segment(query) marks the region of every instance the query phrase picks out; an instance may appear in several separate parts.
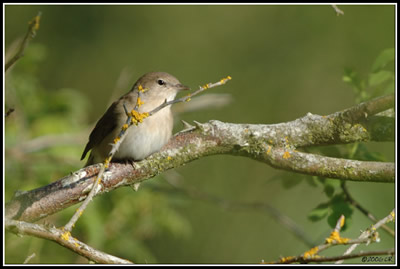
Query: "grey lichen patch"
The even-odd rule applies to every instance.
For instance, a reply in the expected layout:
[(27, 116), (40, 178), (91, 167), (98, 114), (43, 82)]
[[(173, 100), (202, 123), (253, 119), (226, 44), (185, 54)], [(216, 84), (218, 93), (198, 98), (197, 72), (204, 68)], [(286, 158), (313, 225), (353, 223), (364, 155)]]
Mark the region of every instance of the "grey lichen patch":
[(345, 142), (364, 141), (370, 140), (370, 136), (368, 132), (361, 124), (357, 123), (353, 125), (349, 123), (346, 123), (342, 129), (340, 131), (340, 139)]
[[(82, 190), (82, 194), (88, 193), (92, 190), (93, 186), (93, 183), (91, 183), (91, 184), (86, 187), (86, 188)], [(101, 191), (102, 186), (100, 185), (102, 184), (98, 184), (96, 189), (96, 193), (100, 191)]]
[(304, 169), (310, 165), (308, 164), (316, 163), (317, 161), (317, 155), (311, 154), (304, 154), (303, 159), (303, 161), (302, 162), (298, 162), (299, 168)]
[(80, 179), (84, 178), (87, 174), (87, 172), (83, 169), (80, 170), (72, 174), (61, 181), (63, 187), (69, 186), (74, 183), (78, 182)]
[(333, 141), (335, 136), (334, 133), (334, 123), (332, 119), (328, 116), (322, 116), (318, 115), (308, 114), (308, 115), (298, 120), (294, 121), (294, 134), (295, 140), (292, 142), (298, 147), (316, 144), (323, 144), (328, 143)]
[(254, 133), (248, 133), (241, 139), (234, 142), (238, 142), (233, 145), (233, 148), (230, 149), (231, 154), (238, 155), (255, 157), (259, 157), (264, 158), (263, 155), (266, 153), (267, 149), (266, 142), (264, 139), (260, 138), (259, 134), (256, 132), (255, 136)]
[(357, 174), (357, 171), (354, 166), (350, 164), (347, 164), (343, 166), (344, 172), (345, 173), (349, 176), (357, 176), (358, 172)]
[(188, 143), (176, 148), (168, 148), (163, 150), (161, 154), (156, 154), (146, 159), (145, 164), (154, 176), (166, 170), (170, 169), (174, 167), (178, 167), (190, 161), (198, 158), (204, 155), (204, 149), (209, 149), (215, 148), (215, 143), (211, 146), (206, 144), (209, 143), (200, 139), (193, 139)]
[(225, 123), (220, 121), (215, 120), (211, 120), (210, 123), (214, 128), (220, 137), (223, 137), (232, 142), (237, 143), (235, 144), (240, 144), (240, 140), (242, 139), (242, 135), (243, 129), (242, 125)]
[(148, 170), (154, 172), (152, 171), (156, 171), (159, 169), (160, 163), (162, 160), (162, 156), (159, 156), (155, 157), (154, 155), (142, 162), (141, 169)]
[(87, 195), (82, 195), (84, 196), (81, 196), (77, 199), (80, 201), (84, 201), (87, 197)]

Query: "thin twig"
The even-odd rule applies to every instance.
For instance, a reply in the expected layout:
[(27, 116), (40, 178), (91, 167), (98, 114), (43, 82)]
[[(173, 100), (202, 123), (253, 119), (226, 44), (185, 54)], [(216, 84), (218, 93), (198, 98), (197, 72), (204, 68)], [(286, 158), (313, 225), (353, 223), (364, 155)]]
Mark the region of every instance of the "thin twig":
[(125, 137), (126, 137), (127, 129), (133, 125), (137, 125), (141, 123), (144, 119), (150, 116), (155, 114), (163, 108), (170, 105), (180, 102), (190, 101), (190, 98), (194, 96), (207, 89), (222, 85), (232, 78), (229, 76), (215, 83), (209, 83), (201, 87), (196, 91), (184, 97), (180, 98), (167, 102), (165, 102), (156, 108), (149, 112), (145, 113), (138, 113), (137, 111), (141, 104), (141, 96), (143, 89), (139, 88), (138, 93), (138, 98), (135, 106), (133, 110), (129, 112), (124, 104), (125, 113), (127, 114), (127, 119), (125, 124), (123, 125), (119, 134), (114, 140), (114, 143), (110, 152), (109, 153), (107, 158), (103, 162), (97, 177), (88, 196), (82, 204), (77, 210), (68, 223), (67, 223), (64, 228), (66, 236), (71, 232), (73, 227), (79, 218), (83, 213), (87, 206), (96, 194), (98, 187), (103, 177), (104, 172), (108, 168), (111, 161)]
[(58, 229), (54, 227), (48, 227), (44, 225), (36, 224), (20, 221), (5, 219), (5, 225), (6, 229), (17, 234), (23, 234), (32, 236), (53, 241), (88, 259), (97, 263), (118, 264), (132, 264), (131, 261), (114, 256), (103, 252), (93, 248), (76, 239), (69, 235), (66, 236), (63, 230)]
[[(378, 220), (373, 214), (363, 207), (355, 200), (353, 198), (349, 192), (346, 185), (346, 181), (342, 181), (341, 183), (341, 187), (343, 191), (346, 196), (347, 201), (355, 207), (371, 220), (374, 222), (377, 222)], [(383, 224), (382, 227), (382, 229), (389, 233), (390, 235), (394, 237), (395, 235), (394, 231), (391, 229), (385, 224)]]
[[(285, 263), (285, 264), (298, 262), (302, 263), (319, 262), (326, 262), (342, 260), (347, 259), (351, 259), (361, 257), (373, 256), (384, 255), (394, 255), (395, 251), (394, 252), (394, 248), (390, 249), (381, 251), (372, 251), (364, 252), (364, 251), (354, 254), (345, 255), (329, 257), (322, 257), (318, 256), (310, 258), (306, 260), (302, 257), (301, 256), (297, 257), (293, 257), (293, 259), (283, 262), (277, 262), (280, 263)], [(394, 258), (390, 257), (389, 261), (393, 261), (394, 263)]]
[(17, 52), (5, 65), (5, 71), (6, 71), (20, 58), (24, 55), (24, 52), (29, 43), (29, 41), (35, 37), (36, 33), (39, 28), (40, 24), (41, 12), (39, 12), (29, 23), (28, 31), (27, 32)]
[[(345, 134), (340, 130), (333, 133), (340, 139), (330, 136), (331, 132), (325, 132), (330, 128), (324, 118), (336, 118), (329, 116), (325, 117), (317, 116), (308, 118), (308, 116), (290, 122), (270, 125), (252, 124), (235, 124), (213, 120), (203, 124), (196, 123), (196, 126), (188, 128), (171, 138), (165, 147), (145, 160), (138, 162), (140, 169), (135, 169), (130, 165), (114, 163), (110, 168), (111, 176), (102, 184), (101, 193), (111, 191), (118, 187), (131, 185), (151, 178), (167, 170), (173, 169), (203, 157), (218, 154), (226, 154), (251, 158), (280, 169), (329, 177), (337, 177), (343, 180), (354, 180), (366, 182), (395, 182), (395, 163), (355, 161), (307, 154), (298, 151), (291, 151), (289, 160), (282, 157), (287, 149), (272, 144), (278, 144), (281, 138), (288, 134), (290, 143), (294, 142), (297, 147), (326, 144), (340, 144), (361, 141), (359, 136), (342, 139)], [(25, 221), (35, 221), (62, 210), (74, 204), (80, 203), (87, 195), (86, 191), (93, 183), (94, 177), (98, 176), (99, 164), (84, 168), (46, 186), (20, 193), (12, 198), (6, 205), (6, 216)], [(305, 136), (310, 137), (315, 132), (324, 132), (313, 141), (307, 142)], [(341, 173), (345, 166), (347, 173)], [(309, 170), (303, 170), (305, 164)], [(333, 171), (327, 173), (327, 167)], [(314, 124), (311, 129), (308, 124)], [(186, 150), (190, 144), (190, 151)], [(369, 101), (375, 102), (379, 99)]]
[[(366, 239), (370, 237), (371, 237), (372, 234), (376, 232), (376, 230), (382, 226), (383, 225), (394, 220), (395, 213), (394, 208), (387, 216), (379, 221), (378, 222), (367, 229), (359, 236), (359, 239)], [(352, 245), (344, 252), (344, 255), (348, 255), (352, 252), (353, 252), (355, 248), (360, 244), (358, 243), (356, 243)], [(343, 262), (343, 261), (344, 260), (340, 260), (335, 263), (340, 264)]]
[[(331, 261), (330, 259), (340, 262), (340, 258), (337, 257), (323, 258), (325, 260), (318, 260), (322, 258), (318, 254), (323, 251), (333, 246), (340, 245), (347, 245), (351, 244), (352, 246), (362, 244), (368, 244), (372, 242), (379, 242), (380, 240), (378, 233), (375, 231), (384, 224), (389, 221), (392, 221), (394, 217), (394, 209), (388, 216), (378, 222), (362, 234), (365, 234), (355, 239), (345, 238), (341, 237), (339, 233), (344, 224), (345, 218), (343, 215), (339, 218), (335, 227), (328, 238), (325, 239), (325, 244), (320, 245), (314, 247), (309, 250), (298, 256), (294, 256), (284, 257), (277, 261), (270, 263), (285, 264), (299, 262), (305, 263), (319, 261)], [(352, 256), (350, 256), (351, 251), (347, 251), (342, 255), (342, 261)], [(383, 252), (383, 254), (388, 254), (387, 252)]]
[(24, 261), (23, 264), (27, 264), (30, 260), (36, 256), (36, 255), (37, 254), (33, 253), (27, 257)]
[(15, 109), (14, 108), (10, 108), (10, 110), (9, 108), (5, 115), (5, 117), (8, 117), (11, 113), (15, 111)]
[(66, 225), (64, 226), (65, 236), (69, 236), (72, 229), (79, 218), (83, 213), (87, 206), (93, 198), (96, 193), (101, 180), (103, 174), (106, 168), (102, 163), (99, 173), (94, 182), (90, 192), (89, 194), (81, 205), (76, 211), (75, 213)]
[(335, 11), (337, 16), (342, 15), (344, 15), (344, 12), (340, 9), (336, 6), (338, 5), (332, 5), (332, 6)]
[(200, 86), (199, 89), (191, 94), (188, 95), (181, 98), (176, 99), (168, 102), (164, 102), (163, 104), (149, 112), (148, 111), (149, 115), (152, 115), (160, 110), (165, 107), (179, 102), (183, 102), (190, 101), (191, 98), (205, 90), (208, 89), (218, 86), (224, 85), (227, 81), (231, 80), (231, 77), (229, 76), (225, 78), (224, 78), (219, 81), (215, 83), (209, 83), (203, 86)]

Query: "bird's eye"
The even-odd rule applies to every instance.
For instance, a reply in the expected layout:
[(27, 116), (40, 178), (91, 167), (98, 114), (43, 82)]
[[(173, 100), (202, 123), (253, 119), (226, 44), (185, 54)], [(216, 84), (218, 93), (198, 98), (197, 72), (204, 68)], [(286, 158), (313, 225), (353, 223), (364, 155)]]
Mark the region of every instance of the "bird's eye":
[(160, 79), (156, 82), (160, 85), (165, 85), (166, 83), (164, 80)]

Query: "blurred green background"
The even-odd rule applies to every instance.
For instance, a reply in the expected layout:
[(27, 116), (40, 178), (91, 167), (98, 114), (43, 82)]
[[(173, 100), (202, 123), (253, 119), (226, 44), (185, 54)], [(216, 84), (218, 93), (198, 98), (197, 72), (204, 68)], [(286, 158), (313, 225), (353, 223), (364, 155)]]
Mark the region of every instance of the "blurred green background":
[[(354, 70), (361, 79), (367, 80), (375, 60), (383, 50), (395, 47), (395, 7), (390, 5), (342, 5), (345, 16), (337, 16), (331, 5), (150, 5), (6, 5), (5, 10), (5, 38), (6, 58), (10, 57), (26, 32), (29, 21), (41, 11), (40, 29), (21, 59), (6, 73), (5, 106), (16, 110), (5, 121), (5, 197), (8, 202), (15, 190), (28, 190), (48, 184), (82, 167), (84, 162), (79, 160), (92, 126), (111, 102), (129, 90), (138, 77), (149, 71), (166, 71), (194, 89), (201, 85), (230, 75), (233, 79), (224, 86), (215, 88), (203, 94), (230, 94), (232, 102), (225, 106), (205, 108), (201, 111), (181, 112), (176, 117), (175, 132), (183, 128), (178, 119), (203, 122), (213, 119), (236, 123), (258, 123), (269, 124), (290, 121), (310, 113), (326, 115), (355, 105), (357, 95), (352, 86), (343, 82), (344, 70)], [(340, 180), (329, 180), (330, 190), (318, 179), (276, 170), (264, 164), (243, 157), (213, 156), (203, 158), (144, 182), (138, 192), (122, 188), (95, 199), (78, 223), (72, 235), (93, 247), (137, 263), (256, 263), (275, 260), (282, 256), (299, 255), (311, 247), (272, 216), (270, 211), (242, 205), (250, 203), (263, 203), (292, 220), (303, 230), (308, 242), (320, 245), (331, 230), (326, 218), (313, 223), (307, 216), (313, 208), (340, 193)], [(5, 263), (21, 263), (32, 253), (37, 254), (29, 263), (84, 263), (88, 261), (52, 242), (5, 233)], [(356, 200), (379, 218), (386, 216), (395, 205), (394, 184), (372, 184), (348, 182), (347, 187)], [(394, 161), (394, 143), (366, 143), (359, 146), (381, 160)], [(356, 209), (352, 208), (351, 226), (341, 235), (354, 238), (372, 223)], [(357, 250), (381, 250), (394, 247), (394, 238), (380, 230), (381, 243), (361, 247)], [(60, 226), (65, 224), (74, 211), (75, 207), (42, 220)], [(345, 247), (338, 247), (321, 254), (336, 255), (343, 253)], [(194, 191), (178, 191), (170, 182)], [(351, 145), (338, 147), (343, 152), (351, 151)], [(360, 263), (362, 259), (353, 259), (346, 263)], [(229, 201), (243, 204), (234, 208)]]

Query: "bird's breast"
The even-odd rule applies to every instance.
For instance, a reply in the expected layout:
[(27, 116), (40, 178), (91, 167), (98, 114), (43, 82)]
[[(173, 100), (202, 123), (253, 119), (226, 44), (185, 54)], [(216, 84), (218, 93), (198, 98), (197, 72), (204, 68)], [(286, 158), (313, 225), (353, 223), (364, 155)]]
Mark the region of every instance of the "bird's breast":
[(118, 150), (114, 156), (117, 159), (128, 159), (141, 160), (155, 152), (160, 150), (168, 141), (172, 135), (173, 121), (172, 114), (169, 106), (149, 117), (144, 119), (142, 123), (140, 123), (136, 126), (131, 126), (127, 131), (126, 137), (122, 142)]

